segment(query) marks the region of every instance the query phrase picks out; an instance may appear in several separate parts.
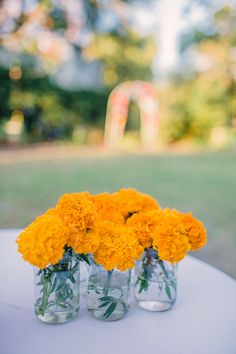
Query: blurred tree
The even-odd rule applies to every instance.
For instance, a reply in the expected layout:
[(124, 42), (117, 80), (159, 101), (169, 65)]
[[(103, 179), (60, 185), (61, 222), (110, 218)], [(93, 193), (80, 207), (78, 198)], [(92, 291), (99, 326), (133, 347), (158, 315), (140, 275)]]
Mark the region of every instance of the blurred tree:
[(0, 103), (1, 101), (0, 110), (0, 120), (3, 119), (5, 119), (4, 120), (8, 118), (10, 113), (9, 100), (10, 95), (11, 91), (11, 83), (9, 79), (9, 71), (2, 67), (0, 67), (0, 83), (1, 81), (0, 90)]
[(15, 0), (8, 1), (2, 0), (0, 3), (0, 43), (11, 50), (33, 54), (39, 56), (40, 59), (57, 63), (65, 58), (69, 54), (69, 50), (71, 45), (80, 50), (87, 46), (93, 39), (93, 33), (114, 33), (125, 36), (132, 26), (132, 13), (134, 6), (138, 3), (145, 3), (146, 6), (154, 0), (110, 0), (106, 1), (100, 0), (37, 0), (33, 1)]
[[(191, 63), (188, 60), (188, 70), (191, 64), (190, 76), (186, 78), (186, 70), (182, 78), (179, 76), (173, 88), (170, 87), (163, 92), (163, 109), (168, 118), (163, 124), (164, 134), (165, 138), (169, 141), (192, 137), (203, 140), (207, 140), (211, 132), (214, 127), (226, 127), (230, 128), (235, 124), (236, 110), (236, 87), (235, 83), (236, 75), (236, 13), (235, 9), (225, 6), (214, 14), (212, 20), (211, 31), (207, 30), (199, 30), (188, 33), (183, 37), (182, 44), (182, 51), (190, 57)], [(168, 96), (169, 104), (165, 101)]]
[[(29, 138), (37, 140), (66, 137), (71, 137), (73, 133), (73, 127), (79, 124), (103, 126), (104, 121), (108, 90), (115, 85), (123, 80), (142, 79), (150, 79), (152, 75), (150, 67), (155, 53), (155, 46), (154, 39), (135, 32), (132, 13), (133, 7), (138, 2), (134, 0), (38, 0), (34, 1), (14, 0), (9, 1), (3, 0), (0, 3), (0, 50), (7, 52), (7, 59), (13, 54), (14, 60), (5, 59), (5, 67), (0, 73), (3, 84), (0, 93), (2, 105), (0, 113), (0, 119), (9, 119), (13, 110), (21, 110), (24, 114), (25, 133)], [(58, 69), (59, 64), (70, 59), (74, 54), (78, 58), (82, 56), (90, 60), (97, 60), (102, 64), (104, 85), (99, 91), (89, 90), (85, 91), (69, 92), (51, 82), (50, 75)], [(138, 3), (150, 3), (154, 0), (139, 0)]]
[(156, 45), (153, 37), (143, 38), (135, 32), (127, 32), (125, 36), (121, 36), (115, 33), (107, 34), (96, 34), (93, 42), (85, 51), (85, 56), (89, 59), (97, 59), (102, 62), (103, 74), (103, 79), (106, 86), (113, 87), (122, 82), (128, 80), (133, 80), (137, 79), (144, 80), (151, 80), (152, 76), (151, 65), (156, 52)]
[(74, 130), (78, 125), (87, 126), (91, 125), (99, 127), (103, 126), (108, 95), (106, 90), (95, 91), (83, 90), (71, 92), (67, 91), (53, 84), (47, 76), (37, 78), (35, 77), (30, 77), (30, 73), (22, 71), (22, 77), (20, 81), (13, 83), (9, 98), (9, 110), (12, 111), (18, 110), (22, 111), (24, 115), (25, 131), (25, 138), (29, 141), (36, 141), (71, 138)]

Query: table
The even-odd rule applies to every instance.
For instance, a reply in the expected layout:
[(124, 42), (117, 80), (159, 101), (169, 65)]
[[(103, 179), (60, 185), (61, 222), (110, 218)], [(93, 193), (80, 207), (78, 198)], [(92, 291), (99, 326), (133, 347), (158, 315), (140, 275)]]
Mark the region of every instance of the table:
[(17, 246), (14, 242), (20, 230), (0, 230), (0, 262), (0, 354), (64, 354), (68, 353), (95, 354), (205, 354), (236, 354), (236, 281), (224, 273), (201, 261), (189, 256), (180, 263), (178, 282), (178, 297), (175, 307), (170, 311), (159, 313), (150, 312), (140, 309), (133, 301), (129, 312), (125, 318), (116, 322), (105, 322), (94, 319), (86, 310), (85, 297), (82, 295), (80, 315), (70, 323), (56, 325), (50, 325), (42, 323), (36, 318), (33, 312), (33, 284), (32, 267), (23, 261), (17, 251)]

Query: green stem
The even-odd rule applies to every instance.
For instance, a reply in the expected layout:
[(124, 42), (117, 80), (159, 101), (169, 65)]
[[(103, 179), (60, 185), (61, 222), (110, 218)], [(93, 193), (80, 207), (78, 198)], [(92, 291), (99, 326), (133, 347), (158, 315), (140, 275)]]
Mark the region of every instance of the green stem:
[(163, 261), (159, 259), (159, 263), (162, 269), (165, 276), (166, 280), (168, 280), (168, 274), (165, 268)]
[(110, 285), (111, 279), (113, 272), (113, 270), (109, 271), (108, 272), (108, 280), (107, 287), (111, 286)]
[[(171, 285), (175, 292), (176, 294), (176, 287), (175, 280), (169, 280), (168, 273), (165, 268), (164, 263), (162, 260), (159, 260), (159, 263), (164, 273), (166, 281), (166, 292), (168, 287), (168, 281), (170, 285)], [(168, 295), (171, 300), (171, 293), (168, 294), (170, 295)]]
[(53, 281), (51, 281), (49, 285), (49, 283), (44, 284), (43, 289), (43, 299), (42, 303), (39, 308), (40, 309), (40, 313), (43, 317), (45, 313), (48, 305), (48, 301), (50, 296), (53, 285)]

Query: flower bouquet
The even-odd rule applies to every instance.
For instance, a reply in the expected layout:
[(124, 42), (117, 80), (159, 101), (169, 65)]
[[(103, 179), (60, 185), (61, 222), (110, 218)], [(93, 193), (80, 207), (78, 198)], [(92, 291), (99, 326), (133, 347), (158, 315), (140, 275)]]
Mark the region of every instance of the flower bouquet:
[(137, 264), (135, 270), (135, 297), (141, 307), (154, 311), (162, 311), (167, 310), (173, 306), (175, 302), (177, 293), (177, 266), (179, 261), (183, 259), (190, 250), (196, 250), (204, 246), (207, 239), (205, 227), (201, 222), (193, 217), (191, 213), (182, 213), (175, 210), (161, 209), (152, 210), (133, 215), (127, 222), (129, 226), (133, 227), (141, 245), (145, 248), (142, 258)]
[(73, 319), (78, 312), (80, 305), (79, 277), (80, 275), (79, 270), (80, 260), (89, 263), (88, 254), (98, 247), (98, 240), (95, 235), (91, 233), (90, 229), (94, 222), (96, 213), (94, 204), (82, 194), (77, 193), (72, 195), (68, 194), (61, 197), (58, 203), (54, 209), (49, 209), (46, 213), (39, 217), (20, 234), (17, 240), (19, 251), (23, 256), (23, 258), (34, 266), (36, 298), (35, 305), (35, 312), (39, 319), (45, 322), (54, 323), (60, 323)]
[(87, 192), (65, 194), (59, 200), (55, 208), (48, 210), (29, 225), (19, 236), (17, 240), (19, 250), (25, 260), (31, 263), (35, 269), (36, 292), (35, 313), (41, 321), (52, 323), (59, 323), (67, 321), (75, 317), (79, 310), (80, 302), (80, 285), (79, 266), (82, 261), (89, 264), (89, 273), (87, 295), (87, 301), (88, 309), (95, 318), (110, 321), (120, 319), (128, 312), (130, 301), (130, 288), (131, 270), (135, 267), (135, 296), (140, 306), (147, 309), (158, 311), (170, 308), (175, 301), (177, 281), (176, 274), (177, 263), (186, 255), (188, 251), (198, 249), (206, 243), (206, 231), (202, 223), (193, 217), (190, 213), (186, 214), (170, 209), (161, 209), (157, 201), (150, 196), (132, 189), (122, 189), (115, 193), (103, 193), (96, 195), (92, 195)]

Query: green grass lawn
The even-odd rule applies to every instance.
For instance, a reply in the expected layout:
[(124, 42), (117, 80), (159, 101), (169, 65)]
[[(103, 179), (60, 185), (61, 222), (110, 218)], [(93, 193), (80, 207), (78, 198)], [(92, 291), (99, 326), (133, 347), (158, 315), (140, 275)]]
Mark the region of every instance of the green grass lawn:
[(137, 156), (131, 155), (111, 157), (82, 157), (75, 159), (25, 162), (0, 165), (0, 227), (5, 228), (24, 227), (47, 208), (54, 206), (59, 196), (64, 193), (69, 192), (87, 190), (94, 193), (105, 191), (112, 192), (121, 187), (133, 187), (154, 196), (163, 207), (177, 208), (183, 211), (191, 211), (206, 224), (209, 235), (209, 245), (203, 250), (195, 254), (211, 263), (215, 264), (236, 277), (236, 157), (234, 153), (218, 153), (216, 154), (209, 154), (185, 156), (168, 155), (156, 156)]

